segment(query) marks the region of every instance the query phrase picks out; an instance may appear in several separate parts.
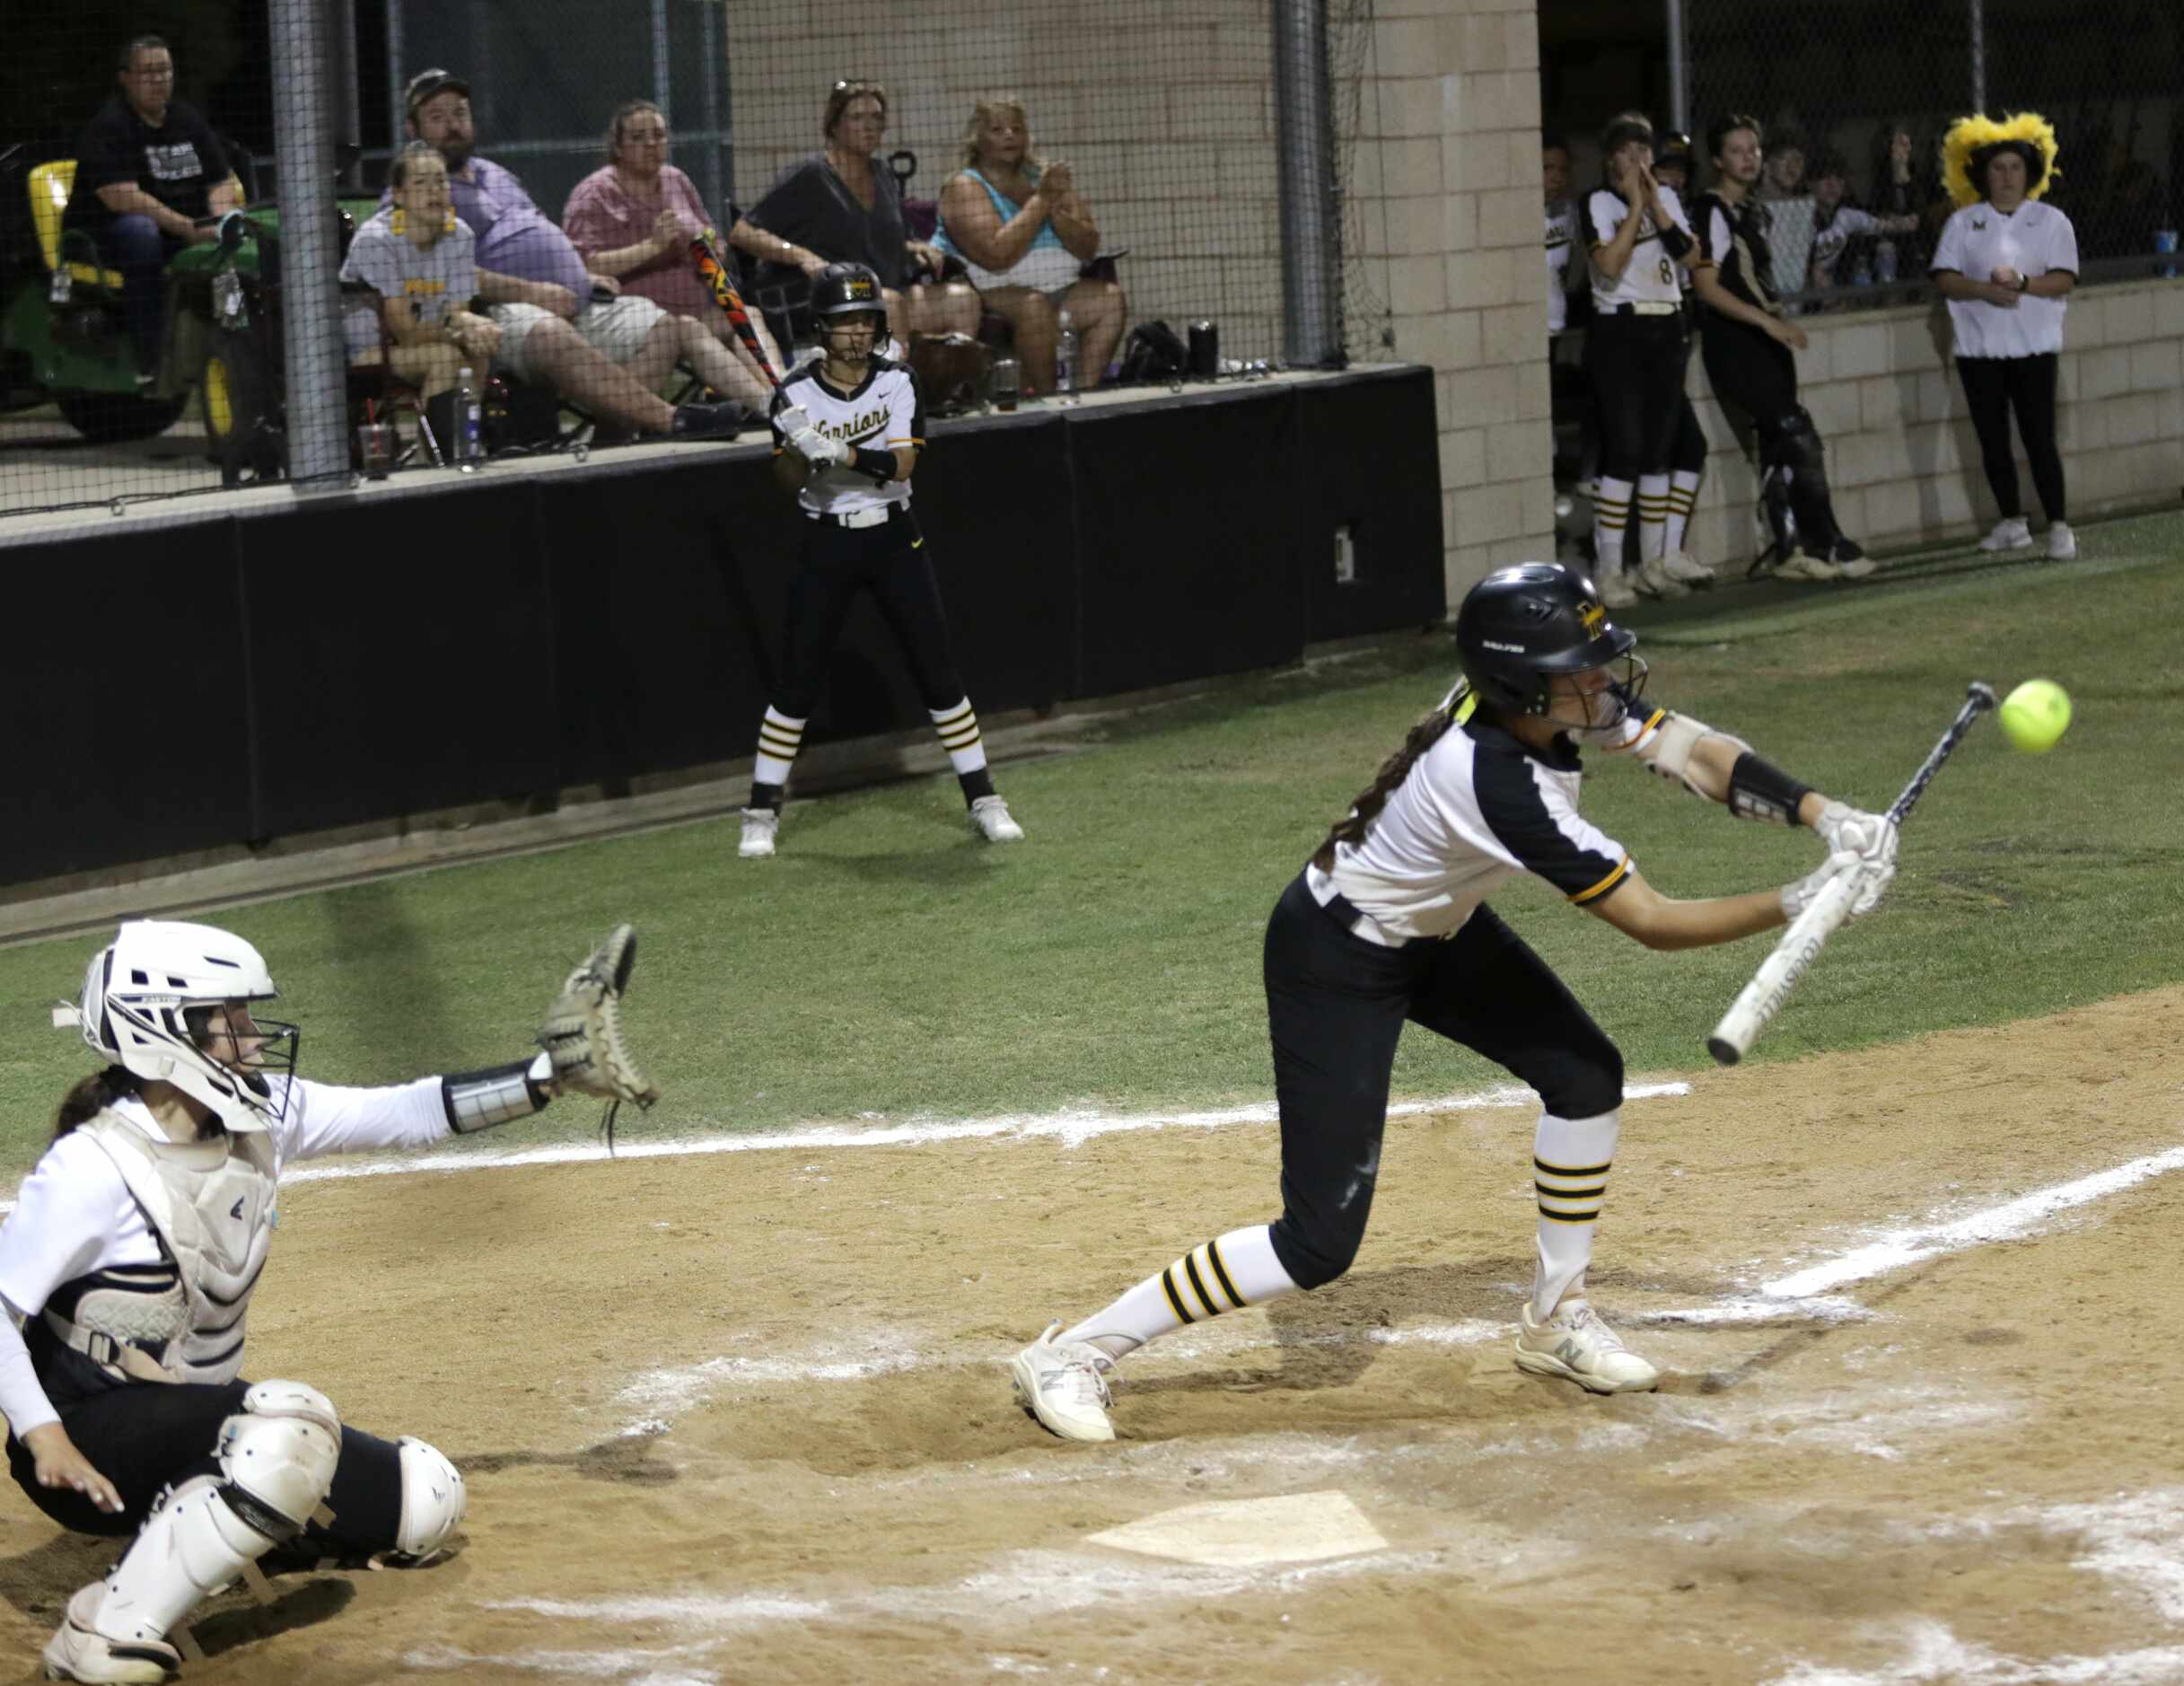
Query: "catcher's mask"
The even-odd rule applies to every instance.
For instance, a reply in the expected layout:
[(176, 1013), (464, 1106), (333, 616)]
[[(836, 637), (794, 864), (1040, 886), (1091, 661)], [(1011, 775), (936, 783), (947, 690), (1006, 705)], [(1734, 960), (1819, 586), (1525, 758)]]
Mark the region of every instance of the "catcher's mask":
[[(1471, 588), (1460, 609), (1456, 634), (1461, 671), (1481, 699), (1507, 713), (1547, 716), (1558, 702), (1582, 701), (1586, 717), (1583, 724), (1557, 720), (1574, 732), (1598, 733), (1618, 727), (1643, 693), (1648, 664), (1634, 654), (1636, 634), (1609, 621), (1592, 579), (1559, 564), (1524, 563), (1493, 573)], [(1557, 677), (1584, 674), (1606, 669), (1609, 684), (1574, 698), (1553, 683)]]

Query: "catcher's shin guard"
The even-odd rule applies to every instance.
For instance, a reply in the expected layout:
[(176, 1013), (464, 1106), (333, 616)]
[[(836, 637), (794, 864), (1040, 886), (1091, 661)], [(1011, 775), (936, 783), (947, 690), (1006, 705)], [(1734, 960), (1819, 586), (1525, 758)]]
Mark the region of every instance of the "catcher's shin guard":
[(1826, 467), (1824, 444), (1808, 412), (1801, 408), (1785, 419), (1781, 447), (1783, 459), (1791, 470), (1788, 493), (1799, 543), (1812, 555), (1825, 559), (1843, 535), (1835, 519)]

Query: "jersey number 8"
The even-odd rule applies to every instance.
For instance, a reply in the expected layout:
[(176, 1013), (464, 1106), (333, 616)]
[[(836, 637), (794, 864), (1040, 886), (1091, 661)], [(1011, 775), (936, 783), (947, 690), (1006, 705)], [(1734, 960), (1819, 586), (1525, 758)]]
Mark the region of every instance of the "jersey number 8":
[(1672, 286), (1676, 284), (1672, 261), (1664, 255), (1660, 259), (1660, 279), (1662, 286)]

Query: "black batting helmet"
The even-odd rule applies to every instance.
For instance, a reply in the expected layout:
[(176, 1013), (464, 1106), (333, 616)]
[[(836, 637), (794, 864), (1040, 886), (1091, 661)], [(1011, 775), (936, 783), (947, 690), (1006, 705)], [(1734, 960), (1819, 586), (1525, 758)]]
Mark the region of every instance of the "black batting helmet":
[(1624, 663), (1623, 698), (1626, 707), (1643, 689), (1646, 664), (1633, 654), (1636, 635), (1610, 622), (1591, 578), (1560, 564), (1531, 562), (1498, 570), (1475, 584), (1463, 601), (1457, 619), (1456, 636), (1461, 669), (1471, 688), (1486, 702), (1513, 714), (1545, 714), (1550, 706), (1550, 678)]
[(811, 294), (811, 308), (814, 315), (821, 318), (864, 312), (885, 312), (885, 303), (879, 277), (872, 268), (861, 263), (842, 262), (827, 265), (813, 280)]

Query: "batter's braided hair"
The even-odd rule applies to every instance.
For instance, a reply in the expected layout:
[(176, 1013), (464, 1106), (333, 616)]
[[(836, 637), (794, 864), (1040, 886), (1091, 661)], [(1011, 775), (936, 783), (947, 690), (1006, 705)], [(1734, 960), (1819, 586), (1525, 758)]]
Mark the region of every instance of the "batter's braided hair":
[(1454, 724), (1456, 698), (1430, 712), (1410, 729), (1400, 747), (1383, 762), (1372, 783), (1357, 796), (1348, 815), (1336, 823), (1311, 859), (1323, 872), (1332, 871), (1338, 844), (1360, 844), (1384, 806), (1389, 795), (1400, 786), (1417, 760), (1428, 751)]

